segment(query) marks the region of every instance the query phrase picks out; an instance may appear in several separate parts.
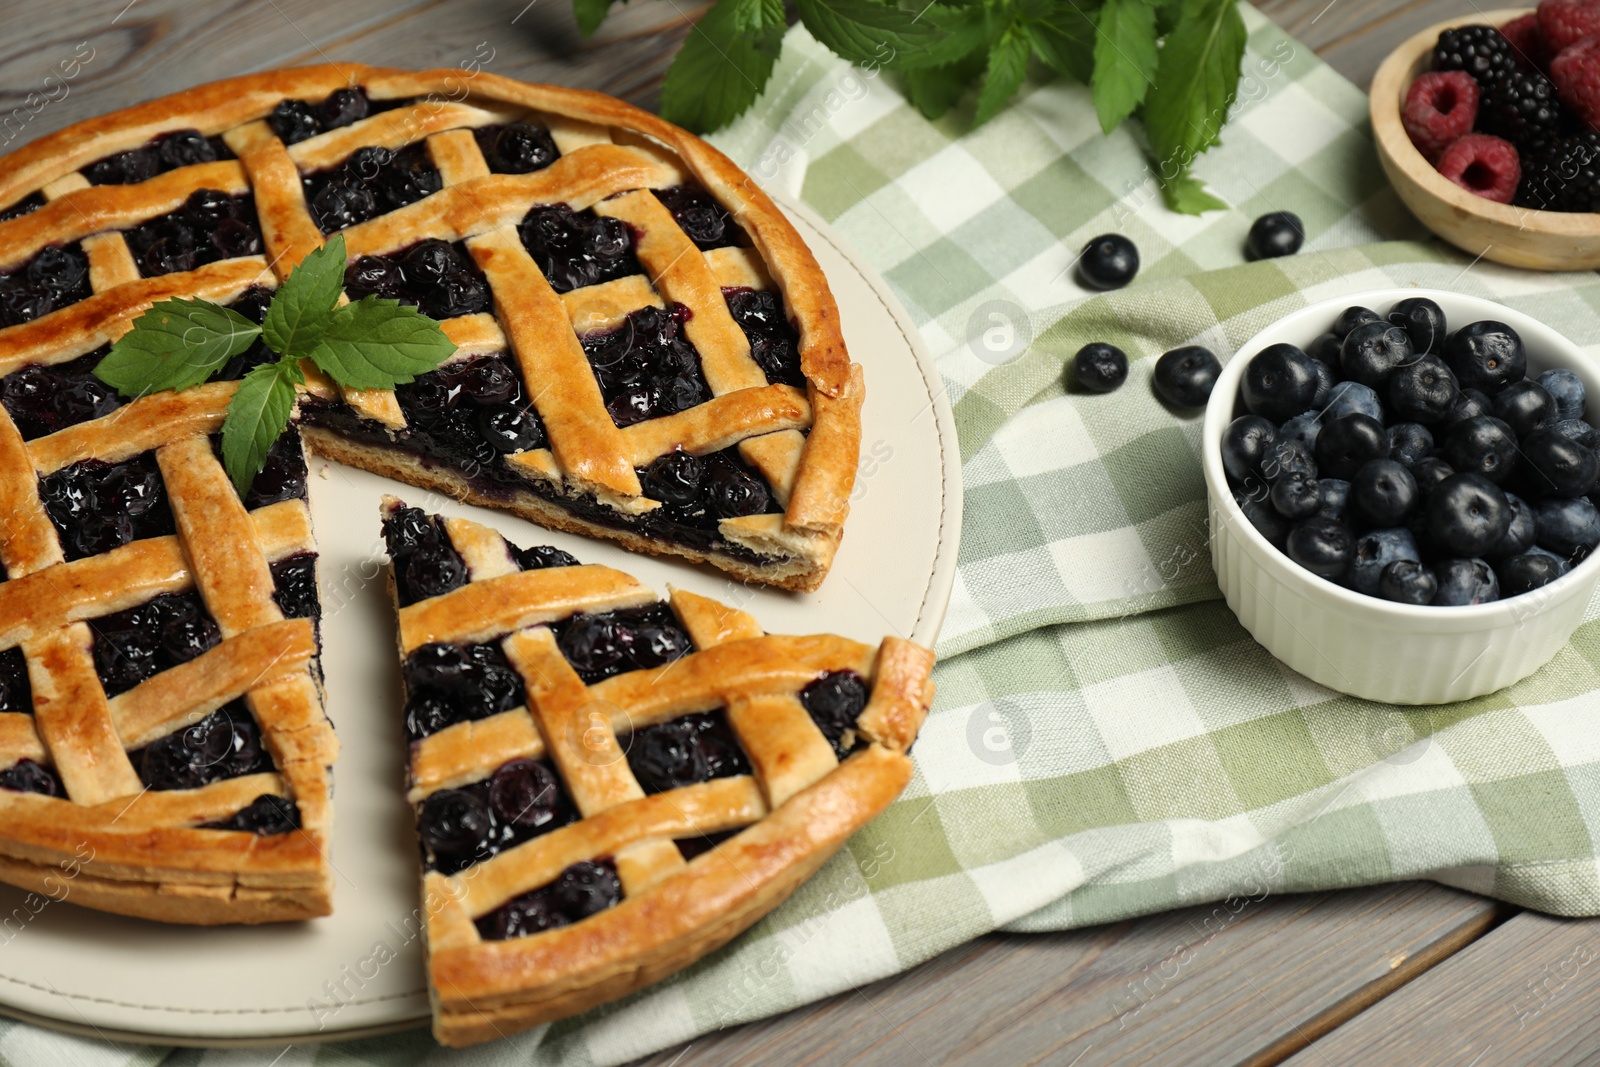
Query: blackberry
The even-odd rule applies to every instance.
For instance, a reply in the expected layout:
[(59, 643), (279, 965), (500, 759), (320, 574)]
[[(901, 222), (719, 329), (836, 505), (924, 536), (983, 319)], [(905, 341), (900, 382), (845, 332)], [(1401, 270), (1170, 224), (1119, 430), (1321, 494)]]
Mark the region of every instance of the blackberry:
[(1477, 123), (1479, 131), (1500, 137), (1511, 142), (1524, 152), (1552, 142), (1560, 136), (1566, 117), (1553, 83), (1541, 73), (1513, 70), (1501, 74), (1483, 84)]
[(1440, 36), (1433, 53), (1433, 70), (1438, 71), (1461, 70), (1467, 72), (1485, 88), (1499, 75), (1516, 71), (1515, 51), (1510, 43), (1496, 27), (1488, 25), (1471, 25), (1444, 31)]
[(1575, 136), (1558, 140), (1523, 155), (1523, 176), (1514, 201), (1516, 205), (1542, 210), (1577, 212), (1600, 212), (1600, 131), (1586, 131)]

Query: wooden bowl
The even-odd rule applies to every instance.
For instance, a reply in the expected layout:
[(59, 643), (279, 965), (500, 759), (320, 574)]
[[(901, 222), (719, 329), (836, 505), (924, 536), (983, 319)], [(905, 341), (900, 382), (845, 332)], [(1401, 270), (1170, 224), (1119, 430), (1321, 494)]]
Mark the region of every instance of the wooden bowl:
[(1404, 203), (1431, 231), (1469, 254), (1512, 266), (1541, 270), (1591, 270), (1600, 268), (1600, 214), (1543, 211), (1496, 203), (1473, 194), (1442, 176), (1411, 142), (1401, 122), (1401, 108), (1412, 81), (1431, 67), (1431, 53), (1442, 30), (1474, 24), (1504, 25), (1529, 9), (1502, 9), (1444, 21), (1410, 38), (1388, 56), (1374, 77), (1369, 102), (1372, 128), (1381, 162), (1390, 181)]

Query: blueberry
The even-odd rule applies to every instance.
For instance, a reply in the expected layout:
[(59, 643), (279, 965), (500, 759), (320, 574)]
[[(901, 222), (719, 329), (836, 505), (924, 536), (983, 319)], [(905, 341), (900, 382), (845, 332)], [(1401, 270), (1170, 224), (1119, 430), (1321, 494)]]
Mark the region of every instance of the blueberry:
[(1305, 349), (1312, 358), (1326, 365), (1332, 370), (1336, 369), (1340, 361), (1340, 353), (1343, 336), (1330, 331), (1317, 336)]
[(342, 128), (367, 117), (369, 110), (368, 98), (360, 89), (346, 87), (336, 90), (323, 101), (319, 109), (322, 126), (326, 129)]
[(1312, 356), (1313, 368), (1317, 375), (1318, 383), (1312, 401), (1312, 407), (1318, 409), (1325, 407), (1332, 398), (1333, 392), (1340, 379), (1334, 365), (1338, 362), (1338, 353), (1335, 349), (1332, 363)]
[(1336, 478), (1319, 478), (1318, 482), (1320, 498), (1319, 515), (1347, 525), (1350, 521), (1350, 503), (1351, 483), (1345, 480)]
[(1267, 450), (1262, 463), (1262, 473), (1268, 483), (1274, 483), (1283, 478), (1297, 475), (1314, 479), (1319, 473), (1317, 464), (1311, 451), (1298, 441), (1287, 439), (1277, 439)]
[(1469, 419), (1452, 429), (1446, 437), (1442, 451), (1443, 457), (1459, 472), (1479, 475), (1498, 485), (1504, 483), (1518, 463), (1517, 439), (1505, 423), (1491, 416), (1478, 416)]
[(698, 744), (695, 729), (684, 721), (674, 721), (640, 729), (633, 733), (628, 750), (630, 767), (647, 793), (663, 792), (711, 779), (710, 768)]
[(1296, 525), (1287, 536), (1287, 554), (1296, 564), (1321, 577), (1331, 580), (1339, 580), (1349, 568), (1354, 553), (1354, 544), (1349, 528), (1340, 523), (1321, 517), (1313, 517)]
[(422, 543), (438, 536), (432, 521), (421, 508), (401, 506), (391, 511), (381, 524), (388, 554), (395, 559), (407, 556)]
[(1600, 460), (1595, 453), (1554, 430), (1539, 430), (1522, 439), (1520, 449), (1524, 471), (1524, 479), (1532, 495), (1550, 495), (1568, 497), (1582, 496), (1593, 490), (1600, 479)]
[(1251, 525), (1279, 551), (1285, 551), (1287, 538), (1290, 531), (1290, 522), (1279, 514), (1265, 495), (1251, 493), (1236, 489), (1233, 494), (1235, 501)]
[(1297, 473), (1280, 479), (1273, 485), (1270, 495), (1271, 504), (1284, 517), (1291, 520), (1309, 518), (1320, 510), (1322, 500), (1318, 481)]
[(1513, 597), (1542, 587), (1561, 577), (1567, 571), (1559, 557), (1533, 551), (1501, 560), (1496, 572), (1501, 593), (1506, 597)]
[(1485, 556), (1493, 561), (1524, 553), (1535, 544), (1537, 534), (1535, 513), (1532, 507), (1519, 496), (1507, 492), (1507, 500), (1512, 509), (1513, 517), (1505, 535)]
[(1353, 414), (1364, 415), (1378, 422), (1380, 426), (1385, 422), (1385, 414), (1383, 405), (1376, 391), (1370, 387), (1356, 382), (1345, 381), (1336, 384), (1333, 388), (1330, 399), (1323, 409), (1324, 420), (1328, 422)]
[(1324, 423), (1322, 413), (1315, 411), (1306, 411), (1282, 423), (1278, 430), (1278, 436), (1283, 439), (1298, 441), (1310, 452), (1314, 453), (1316, 441)]
[(268, 124), (286, 145), (291, 145), (307, 139), (321, 132), (321, 123), (310, 104), (302, 100), (282, 100), (267, 117)]
[(1438, 580), (1430, 569), (1418, 561), (1396, 560), (1383, 569), (1379, 582), (1379, 594), (1382, 598), (1396, 602), (1417, 605), (1429, 605), (1438, 592)]
[(346, 268), (344, 282), (350, 296), (355, 299), (370, 295), (391, 299), (399, 299), (406, 288), (406, 278), (400, 265), (394, 260), (383, 256), (365, 255)]
[(570, 922), (575, 922), (613, 906), (623, 898), (619, 877), (612, 865), (588, 861), (582, 861), (570, 865), (548, 889), (552, 905)]
[(1346, 377), (1376, 389), (1385, 386), (1396, 370), (1412, 362), (1417, 358), (1406, 330), (1380, 320), (1356, 327), (1345, 338), (1341, 348), (1341, 369)]
[(1387, 528), (1370, 531), (1355, 540), (1349, 574), (1351, 587), (1368, 596), (1378, 596), (1381, 577), (1388, 565), (1400, 560), (1421, 562), (1421, 554), (1412, 533), (1404, 528)]
[(1221, 372), (1221, 364), (1211, 351), (1201, 346), (1184, 346), (1165, 353), (1157, 361), (1153, 375), (1153, 386), (1158, 396), (1173, 406), (1183, 408), (1201, 407), (1206, 404)]
[(408, 689), (429, 687), (444, 691), (454, 690), (463, 687), (475, 678), (478, 669), (461, 646), (445, 642), (431, 642), (420, 646), (408, 655), (403, 664), (403, 675)]
[(1385, 458), (1370, 461), (1362, 466), (1351, 481), (1351, 501), (1357, 514), (1369, 524), (1378, 527), (1391, 527), (1397, 525), (1417, 506), (1420, 496), (1415, 478), (1405, 466), (1396, 460)]
[(1580, 497), (1548, 499), (1533, 505), (1537, 545), (1573, 563), (1586, 559), (1600, 543), (1600, 512), (1591, 501)]
[(1494, 548), (1510, 528), (1514, 515), (1504, 492), (1486, 478), (1474, 473), (1457, 473), (1438, 485), (1429, 495), (1427, 501), (1428, 530), (1431, 540), (1452, 556), (1467, 558), (1480, 556)]
[(545, 825), (555, 819), (561, 804), (560, 786), (554, 774), (542, 763), (526, 758), (511, 760), (496, 770), (490, 780), (488, 798), (490, 810), (501, 823), (530, 829)]
[(1384, 457), (1388, 452), (1388, 441), (1385, 431), (1378, 421), (1362, 414), (1353, 414), (1334, 419), (1326, 424), (1317, 439), (1316, 460), (1319, 471), (1324, 475), (1350, 480), (1365, 463)]
[(476, 416), (478, 429), (486, 441), (499, 453), (512, 454), (539, 448), (545, 443), (545, 436), (536, 413), (513, 406), (496, 404), (479, 407)]
[(1460, 390), (1454, 375), (1437, 357), (1427, 356), (1400, 368), (1392, 376), (1389, 383), (1388, 395), (1392, 409), (1400, 418), (1421, 423), (1438, 423), (1451, 413), (1459, 399)]
[(704, 465), (700, 459), (687, 452), (678, 450), (655, 459), (645, 471), (641, 479), (646, 495), (664, 503), (681, 506), (690, 506), (698, 499), (705, 474)]
[(497, 356), (489, 356), (456, 365), (455, 380), (465, 395), (482, 404), (507, 404), (516, 399), (520, 392), (517, 373), (506, 360)]
[(1253, 474), (1260, 474), (1265, 454), (1276, 438), (1276, 429), (1269, 420), (1255, 415), (1244, 415), (1235, 419), (1224, 433), (1221, 445), (1222, 459), (1228, 478), (1235, 483), (1243, 483)]
[(301, 817), (298, 807), (293, 800), (273, 794), (265, 794), (258, 797), (249, 805), (224, 822), (213, 824), (214, 828), (254, 833), (261, 837), (291, 832), (301, 827)]
[(1293, 254), (1299, 251), (1305, 240), (1304, 224), (1297, 214), (1289, 212), (1273, 212), (1261, 216), (1254, 221), (1248, 234), (1246, 246), (1248, 257), (1253, 260), (1276, 258)]
[(522, 570), (535, 570), (578, 565), (579, 561), (569, 553), (550, 546), (531, 546), (523, 549), (515, 549), (513, 554)]
[(1313, 362), (1308, 355), (1296, 346), (1281, 343), (1270, 346), (1255, 356), (1246, 367), (1241, 387), (1242, 396), (1247, 410), (1276, 422), (1282, 422), (1310, 408), (1319, 384)]
[(467, 577), (465, 564), (453, 549), (437, 541), (431, 541), (420, 546), (411, 553), (405, 564), (405, 583), (412, 599), (421, 600), (442, 595), (465, 584)]
[(705, 484), (709, 512), (716, 517), (724, 519), (765, 513), (771, 504), (770, 494), (764, 484), (748, 472), (730, 462), (712, 468), (708, 473)]
[(849, 749), (841, 741), (847, 731), (854, 730), (867, 701), (867, 691), (863, 679), (853, 671), (844, 670), (827, 673), (806, 685), (800, 692), (800, 700), (808, 714), (834, 747), (836, 755), (843, 759)]
[(1416, 423), (1400, 423), (1388, 428), (1386, 433), (1389, 443), (1389, 457), (1400, 462), (1409, 468), (1432, 455), (1435, 445), (1433, 435), (1426, 427)]
[(1550, 428), (1585, 448), (1592, 450), (1600, 450), (1600, 431), (1584, 420), (1562, 418), (1551, 424)]
[(1073, 379), (1085, 390), (1095, 393), (1108, 393), (1120, 387), (1127, 378), (1128, 370), (1127, 357), (1121, 349), (1109, 344), (1096, 342), (1085, 346), (1076, 353), (1071, 369)]
[(623, 642), (629, 635), (620, 631), (614, 619), (604, 615), (579, 614), (572, 617), (561, 631), (558, 643), (563, 654), (579, 672), (590, 674), (602, 674), (621, 663), (626, 653)]
[(1441, 350), (1448, 335), (1446, 316), (1438, 304), (1430, 299), (1417, 297), (1405, 299), (1394, 305), (1389, 314), (1388, 321), (1406, 331), (1411, 341), (1414, 351), (1419, 354), (1434, 354)]
[(1586, 390), (1581, 378), (1573, 371), (1565, 369), (1551, 369), (1539, 375), (1538, 381), (1551, 394), (1557, 405), (1557, 418), (1562, 419), (1583, 419), (1586, 407)]
[(1501, 587), (1495, 571), (1482, 559), (1449, 558), (1441, 561), (1434, 568), (1438, 581), (1438, 591), (1433, 601), (1434, 606), (1465, 606), (1491, 602), (1500, 598)]
[(1519, 438), (1550, 425), (1558, 419), (1557, 406), (1551, 394), (1538, 382), (1530, 379), (1524, 379), (1507, 386), (1492, 398), (1491, 414), (1506, 423)]
[(1081, 253), (1078, 264), (1080, 278), (1085, 286), (1098, 290), (1118, 289), (1130, 283), (1139, 271), (1140, 257), (1137, 248), (1131, 240), (1119, 234), (1107, 234), (1090, 240)]
[(196, 129), (174, 131), (160, 138), (154, 147), (163, 169), (174, 169), (184, 166), (213, 161), (217, 158), (215, 150), (205, 137)]
[(35, 793), (51, 797), (61, 798), (66, 796), (65, 788), (53, 772), (31, 759), (23, 758), (8, 768), (0, 772), (0, 788), (17, 792)]
[(495, 134), (489, 156), (492, 170), (503, 173), (526, 173), (541, 169), (553, 162), (559, 154), (552, 138), (546, 130), (523, 123), (508, 123)]
[(1334, 322), (1331, 331), (1343, 342), (1353, 330), (1363, 325), (1385, 321), (1374, 310), (1361, 306), (1352, 306), (1343, 311)]
[(1492, 396), (1508, 385), (1524, 378), (1526, 370), (1526, 356), (1522, 340), (1511, 326), (1492, 320), (1483, 320), (1466, 325), (1449, 338), (1444, 347), (1444, 359), (1464, 388), (1477, 388)]
[(457, 723), (461, 718), (453, 702), (443, 694), (431, 689), (415, 689), (408, 694), (405, 706), (405, 729), (410, 740), (417, 741)]
[(469, 857), (487, 842), (491, 827), (490, 814), (483, 802), (470, 793), (461, 790), (447, 789), (432, 794), (423, 801), (418, 813), (418, 829), (422, 840), (433, 852), (452, 857)]
[(1472, 418), (1490, 415), (1492, 410), (1492, 403), (1489, 397), (1480, 390), (1473, 388), (1463, 388), (1455, 405), (1442, 421), (1441, 430), (1447, 432)]

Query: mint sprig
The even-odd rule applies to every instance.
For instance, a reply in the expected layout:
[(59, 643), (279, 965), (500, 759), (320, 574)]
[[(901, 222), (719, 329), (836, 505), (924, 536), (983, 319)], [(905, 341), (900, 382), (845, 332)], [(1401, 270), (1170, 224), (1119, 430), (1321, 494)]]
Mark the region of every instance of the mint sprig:
[[(1093, 104), (1103, 130), (1109, 133), (1131, 116), (1144, 120), (1156, 173), (1170, 208), (1192, 214), (1224, 207), (1189, 171), (1196, 158), (1216, 143), (1238, 88), (1246, 29), (1231, 0), (895, 0), (796, 0), (795, 11), (808, 32), (838, 55), (873, 72), (884, 68), (902, 75), (907, 96), (929, 119), (939, 118), (976, 89), (973, 124), (985, 123), (1013, 98), (1025, 80), (1030, 57), (1044, 70), (1090, 84)], [(785, 24), (777, 0), (718, 0), (694, 28), (669, 69), (661, 98), (662, 117), (701, 133), (719, 129), (750, 108), (768, 83), (780, 51)], [(572, 0), (580, 29), (590, 35), (600, 26), (615, 0)]]
[(280, 357), (248, 371), (232, 398), (221, 429), (224, 468), (242, 497), (263, 467), (269, 449), (286, 428), (295, 402), (295, 387), (306, 382), (299, 362), (308, 359), (341, 386), (354, 389), (392, 389), (436, 368), (457, 349), (435, 321), (396, 301), (369, 297), (340, 306), (345, 259), (344, 235), (337, 235), (323, 247), (307, 255), (276, 290), (261, 326), (229, 309), (204, 300), (171, 299), (151, 305), (95, 368), (95, 375), (131, 400), (161, 390), (180, 390), (201, 384), (258, 340)]

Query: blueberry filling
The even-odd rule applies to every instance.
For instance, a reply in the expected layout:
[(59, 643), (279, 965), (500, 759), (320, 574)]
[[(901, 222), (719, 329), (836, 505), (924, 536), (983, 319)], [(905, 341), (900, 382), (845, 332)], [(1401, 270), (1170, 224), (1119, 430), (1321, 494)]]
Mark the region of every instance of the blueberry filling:
[(442, 176), (433, 165), (425, 144), (419, 142), (397, 150), (371, 146), (360, 148), (338, 167), (302, 178), (306, 198), (315, 219), (324, 233), (332, 233), (420, 200), (442, 188)]
[(660, 457), (638, 473), (646, 496), (663, 501), (663, 511), (673, 520), (685, 525), (714, 528), (720, 520), (766, 513), (774, 507), (771, 489), (760, 474), (744, 464), (733, 447), (700, 458), (679, 450)]
[(133, 184), (184, 166), (234, 158), (220, 136), (205, 137), (198, 130), (186, 129), (167, 133), (141, 146), (97, 160), (81, 170), (90, 185)]
[(0, 713), (17, 713), (32, 714), (33, 710), (31, 689), (25, 657), (19, 647), (0, 651)]
[(867, 703), (867, 689), (861, 676), (850, 670), (826, 673), (806, 686), (800, 693), (801, 704), (833, 747), (837, 758), (844, 759), (859, 744), (856, 723)]
[(146, 222), (125, 232), (125, 238), (143, 277), (151, 277), (191, 270), (211, 262), (261, 253), (263, 246), (252, 195), (233, 197), (218, 190), (198, 189), (190, 195), (178, 211)]
[(374, 113), (403, 103), (399, 101), (374, 104), (361, 87), (347, 87), (335, 91), (317, 105), (297, 98), (282, 100), (267, 117), (268, 124), (286, 145), (292, 145), (332, 129), (348, 126)]
[(289, 556), (270, 565), (274, 585), (273, 600), (287, 618), (301, 618), (320, 619), (321, 612), (316, 573), (317, 553), (305, 552)]
[(516, 174), (532, 172), (546, 168), (557, 159), (560, 154), (549, 132), (543, 128), (523, 123), (518, 122), (485, 126), (474, 130), (474, 136), (491, 172)]
[(619, 219), (597, 215), (591, 210), (575, 211), (563, 204), (533, 207), (520, 223), (520, 234), (524, 245), (556, 292), (563, 293), (602, 282), (643, 273), (634, 253), (635, 241), (632, 229)]
[(147, 452), (116, 465), (97, 460), (83, 460), (40, 479), (40, 497), (59, 534), (67, 560), (99, 555), (137, 539), (171, 534), (176, 530), (154, 454)]
[(455, 550), (441, 524), (417, 508), (400, 508), (383, 521), (383, 533), (392, 562), (398, 600), (402, 608), (418, 601), (447, 593), (466, 584), (468, 577), (465, 563)]
[(196, 593), (163, 594), (142, 605), (93, 620), (90, 625), (94, 632), (93, 653), (97, 673), (108, 695), (113, 697), (162, 671), (193, 659), (221, 643), (220, 629)]
[(480, 934), (485, 940), (506, 940), (572, 924), (617, 904), (622, 898), (621, 886), (614, 864), (608, 860), (578, 862), (566, 868), (554, 882), (517, 897), (475, 921)]
[(405, 717), (407, 735), (413, 742), (457, 723), (480, 720), (525, 704), (526, 696), (522, 677), (510, 666), (499, 644), (460, 645), (445, 643), (427, 643), (406, 656), (402, 670), (407, 694)]
[(725, 841), (737, 835), (740, 831), (736, 829), (690, 838), (676, 839), (675, 843), (686, 862), (712, 850)]
[(193, 724), (128, 754), (143, 783), (151, 790), (161, 791), (199, 788), (218, 781), (272, 771), (272, 756), (263, 748), (260, 730), (242, 698), (238, 698)]
[(786, 317), (779, 294), (769, 291), (744, 288), (724, 289), (724, 295), (732, 316), (749, 340), (752, 356), (766, 375), (769, 384), (785, 384), (804, 389), (806, 382), (800, 363), (798, 334)]
[(451, 875), (515, 846), (573, 822), (578, 814), (554, 772), (542, 761), (515, 759), (499, 767), (491, 777), (462, 787), (434, 792), (417, 806), (416, 818), (424, 867)]
[(0, 770), (0, 789), (22, 792), (36, 793), (51, 797), (63, 798), (67, 795), (64, 786), (59, 778), (53, 771), (30, 759), (24, 758), (5, 770)]
[(654, 794), (719, 778), (750, 773), (750, 764), (721, 711), (695, 714), (633, 731), (623, 742), (630, 768), (646, 794)]
[(365, 255), (346, 268), (345, 289), (352, 300), (372, 295), (417, 307), (430, 318), (443, 319), (488, 311), (492, 303), (489, 285), (463, 247), (437, 239), (428, 239), (388, 256)]
[(67, 363), (50, 366), (35, 364), (24, 367), (0, 379), (0, 400), (25, 440), (47, 435), (77, 424), (102, 417), (120, 407), (122, 402), (114, 390), (94, 376), (93, 369), (110, 349), (103, 347)]
[[(277, 439), (269, 450), (262, 469), (256, 476), (243, 500), (245, 507), (250, 510), (293, 499), (305, 499), (307, 492), (308, 470), (298, 430), (291, 427)], [(213, 450), (220, 456), (221, 434), (212, 436)]]
[(255, 799), (251, 804), (225, 820), (201, 824), (201, 828), (250, 832), (262, 837), (286, 833), (301, 828), (300, 810), (294, 801), (274, 794), (264, 794)]
[(425, 453), (447, 459), (467, 470), (497, 465), (499, 457), (546, 446), (547, 438), (541, 418), (525, 399), (518, 373), (503, 356), (490, 355), (444, 366), (396, 389), (396, 397), (407, 420), (406, 438)]
[(0, 328), (26, 323), (91, 296), (87, 258), (79, 245), (47, 246), (21, 267), (0, 277)]
[(693, 186), (684, 185), (656, 191), (655, 195), (669, 211), (682, 230), (702, 250), (743, 244), (743, 233), (726, 209), (704, 190)]
[(0, 211), (0, 222), (7, 221), (18, 218), (37, 210), (48, 202), (40, 192), (34, 192), (25, 197), (14, 204)]
[(615, 424), (620, 427), (677, 413), (712, 399), (698, 354), (681, 329), (690, 316), (688, 308), (676, 305), (666, 310), (650, 306), (631, 312), (617, 328), (585, 335), (581, 341)]
[(657, 667), (682, 657), (692, 650), (692, 643), (669, 606), (663, 602), (642, 607), (597, 614), (578, 613), (552, 626), (561, 652), (586, 684), (593, 684), (623, 672)]

